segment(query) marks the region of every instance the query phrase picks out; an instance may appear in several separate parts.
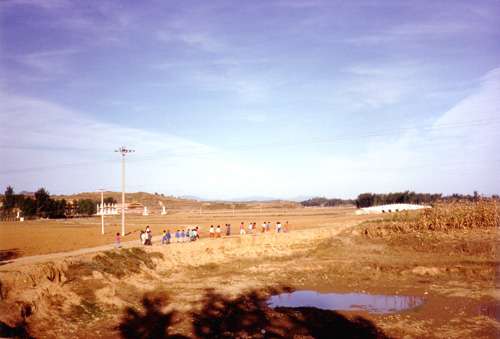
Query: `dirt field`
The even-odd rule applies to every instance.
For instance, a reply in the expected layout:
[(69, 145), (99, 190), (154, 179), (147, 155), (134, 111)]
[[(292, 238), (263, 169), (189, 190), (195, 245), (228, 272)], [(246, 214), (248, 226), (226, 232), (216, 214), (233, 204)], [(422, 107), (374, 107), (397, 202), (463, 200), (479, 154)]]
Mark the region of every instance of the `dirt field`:
[[(115, 234), (121, 231), (121, 216), (105, 217), (105, 234), (101, 235), (101, 218), (52, 221), (0, 222), (0, 265), (0, 334), (5, 337), (60, 338), (159, 338), (166, 337), (189, 338), (333, 338), (496, 338), (500, 335), (499, 244), (498, 229), (405, 235), (389, 233), (380, 228), (377, 220), (387, 215), (356, 216), (353, 208), (282, 208), (261, 205), (257, 208), (173, 212), (168, 215), (127, 215), (125, 236), (120, 249), (113, 248)], [(418, 297), (424, 301), (423, 305), (409, 311), (375, 315), (364, 310), (346, 311), (330, 311), (313, 308), (269, 308), (266, 303), (268, 295), (306, 290), (324, 293), (359, 293)], [(160, 231), (192, 228), (201, 226), (201, 239), (193, 243), (161, 245)], [(239, 235), (239, 223), (255, 221), (259, 227), (264, 220), (272, 222), (271, 234)], [(211, 224), (224, 226), (227, 222), (232, 225), (232, 236), (208, 240), (208, 229)], [(153, 246), (139, 246), (139, 234), (148, 224), (154, 233)], [(291, 223), (291, 233), (278, 234), (273, 230), (277, 221)]]

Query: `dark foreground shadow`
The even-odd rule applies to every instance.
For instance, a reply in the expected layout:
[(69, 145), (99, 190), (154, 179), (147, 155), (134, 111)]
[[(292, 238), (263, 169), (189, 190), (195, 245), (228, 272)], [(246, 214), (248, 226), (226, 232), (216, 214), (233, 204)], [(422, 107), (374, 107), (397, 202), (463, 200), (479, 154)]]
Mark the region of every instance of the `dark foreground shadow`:
[(8, 261), (11, 260), (15, 259), (19, 257), (19, 250), (17, 249), (9, 249), (7, 250), (1, 250), (0, 253), (0, 265), (4, 265), (10, 262)]
[[(297, 308), (288, 308), (282, 307), (274, 309), (268, 307), (265, 298), (261, 297), (255, 292), (251, 292), (241, 297), (232, 300), (212, 290), (206, 290), (201, 311), (189, 314), (193, 333), (196, 338), (330, 338), (388, 338), (368, 320), (361, 317), (350, 320), (336, 312), (321, 310), (309, 307)], [(176, 326), (172, 321), (176, 311), (162, 312), (168, 304), (168, 298), (162, 298), (145, 296), (142, 302), (144, 310), (140, 313), (131, 309), (127, 310), (119, 327), (121, 334), (124, 338), (187, 338), (181, 335), (173, 335), (169, 333)]]
[(24, 319), (15, 326), (10, 326), (0, 320), (0, 337), (5, 338), (28, 339), (34, 339), (34, 337), (30, 336), (27, 330), (28, 326), (26, 320), (31, 314), (31, 307), (26, 305), (21, 310), (21, 316)]
[(143, 313), (131, 308), (126, 309), (122, 322), (118, 327), (118, 329), (123, 337), (132, 339), (141, 338), (147, 339), (158, 338), (188, 338), (183, 336), (169, 334), (169, 327), (174, 324), (173, 317), (176, 313), (175, 311), (165, 312), (164, 309), (168, 306), (169, 302), (168, 297), (160, 294), (147, 294), (142, 298)]
[(11, 327), (4, 323), (5, 322), (0, 322), (0, 336), (3, 338), (9, 338), (30, 339), (35, 339), (29, 335), (26, 329), (26, 324), (22, 324), (16, 327)]

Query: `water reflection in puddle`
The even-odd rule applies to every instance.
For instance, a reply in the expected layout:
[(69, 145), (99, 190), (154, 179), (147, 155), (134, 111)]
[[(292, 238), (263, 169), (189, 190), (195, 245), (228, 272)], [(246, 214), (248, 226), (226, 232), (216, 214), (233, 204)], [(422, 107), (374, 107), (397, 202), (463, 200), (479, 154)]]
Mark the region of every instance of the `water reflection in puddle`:
[(478, 310), (480, 314), (487, 316), (500, 322), (500, 303), (496, 302), (491, 304), (486, 305), (482, 305), (478, 307)]
[(405, 310), (410, 310), (424, 303), (422, 298), (412, 296), (390, 295), (372, 295), (359, 293), (337, 294), (333, 293), (323, 294), (313, 291), (296, 291), (294, 292), (271, 296), (268, 302), (270, 307), (314, 307), (319, 309), (340, 311), (365, 310), (371, 313), (381, 314), (390, 313), (394, 313)]

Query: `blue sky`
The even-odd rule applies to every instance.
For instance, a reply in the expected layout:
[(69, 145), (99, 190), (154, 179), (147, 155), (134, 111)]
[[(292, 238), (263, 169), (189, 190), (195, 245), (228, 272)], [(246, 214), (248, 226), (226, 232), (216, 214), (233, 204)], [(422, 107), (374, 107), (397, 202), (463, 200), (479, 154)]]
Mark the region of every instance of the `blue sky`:
[(123, 146), (136, 151), (126, 156), (126, 192), (156, 192), (174, 196), (193, 195), (211, 199), (264, 196), (286, 199), (301, 195), (352, 198), (363, 192), (383, 193), (410, 190), (418, 192), (471, 194), (476, 190), (486, 195), (500, 194), (500, 2), (493, 0), (463, 1), (228, 1), (118, 1), (8, 0), (0, 2), (0, 187), (13, 186), (16, 192), (46, 188), (52, 195), (96, 191), (100, 188), (121, 191), (121, 155), (113, 151)]

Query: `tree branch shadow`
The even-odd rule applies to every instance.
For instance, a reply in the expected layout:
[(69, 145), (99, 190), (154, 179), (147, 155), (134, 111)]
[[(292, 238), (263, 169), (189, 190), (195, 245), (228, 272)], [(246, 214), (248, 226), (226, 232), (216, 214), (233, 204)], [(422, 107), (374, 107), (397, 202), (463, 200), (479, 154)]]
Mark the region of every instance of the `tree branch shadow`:
[(34, 339), (29, 333), (28, 329), (28, 325), (26, 320), (31, 314), (31, 308), (28, 304), (21, 307), (21, 314), (22, 320), (15, 325), (14, 326), (10, 326), (2, 321), (0, 321), (0, 337), (5, 338)]
[(10, 260), (15, 259), (19, 257), (19, 249), (15, 248), (17, 249), (0, 250), (0, 266), (3, 265), (10, 263), (11, 262), (7, 260)]
[[(242, 296), (235, 299), (231, 299), (211, 289), (207, 289), (203, 298), (201, 310), (189, 314), (189, 318), (192, 322), (192, 331), (196, 338), (330, 338), (356, 338), (389, 339), (385, 334), (367, 319), (360, 317), (351, 320), (336, 312), (323, 310), (312, 307), (290, 308), (285, 307), (269, 308), (266, 302), (267, 297), (260, 296), (256, 291), (251, 291)], [(162, 311), (168, 305), (168, 298), (156, 298), (145, 297), (143, 300), (144, 312), (139, 313), (131, 309), (127, 310), (119, 329), (124, 338), (187, 338), (178, 334), (170, 336), (168, 332), (173, 324), (173, 318), (175, 311), (166, 312)], [(280, 293), (273, 289), (270, 294)]]
[(141, 301), (144, 311), (140, 312), (130, 307), (126, 309), (121, 324), (117, 327), (123, 338), (131, 339), (174, 338), (188, 338), (180, 335), (169, 335), (169, 327), (174, 323), (173, 318), (176, 313), (175, 311), (165, 311), (169, 303), (169, 297), (159, 293), (147, 293)]
[(15, 327), (12, 327), (3, 322), (0, 321), (0, 336), (2, 337), (9, 338), (30, 339), (34, 339), (28, 333), (27, 329), (27, 325), (23, 323)]

